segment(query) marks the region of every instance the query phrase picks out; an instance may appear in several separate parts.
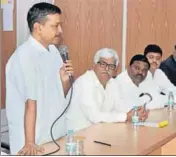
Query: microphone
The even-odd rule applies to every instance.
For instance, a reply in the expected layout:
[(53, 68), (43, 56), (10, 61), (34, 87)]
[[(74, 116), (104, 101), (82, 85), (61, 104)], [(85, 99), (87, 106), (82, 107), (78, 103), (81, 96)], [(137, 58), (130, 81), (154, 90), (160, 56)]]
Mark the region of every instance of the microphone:
[(58, 48), (58, 49), (60, 53), (64, 63), (66, 63), (66, 60), (69, 60), (68, 54), (69, 50), (68, 52), (68, 47), (65, 45), (60, 45)]
[(141, 97), (145, 95), (146, 95), (150, 98), (149, 101), (145, 102), (144, 105), (143, 104), (145, 111), (146, 109), (146, 105), (153, 100), (152, 95), (149, 93), (142, 93), (138, 96)]
[[(68, 53), (69, 51), (67, 46), (65, 45), (60, 45), (58, 48), (59, 51), (64, 63), (66, 63), (66, 60), (69, 60)], [(74, 79), (71, 73), (69, 73), (69, 77), (71, 81), (72, 80), (73, 82)]]

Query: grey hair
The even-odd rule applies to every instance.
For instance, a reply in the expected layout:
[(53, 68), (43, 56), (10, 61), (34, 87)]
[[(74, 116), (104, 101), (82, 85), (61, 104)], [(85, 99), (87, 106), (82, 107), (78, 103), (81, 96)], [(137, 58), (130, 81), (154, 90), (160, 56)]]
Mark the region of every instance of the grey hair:
[(94, 63), (97, 64), (97, 61), (98, 63), (101, 57), (109, 59), (107, 58), (110, 58), (114, 57), (114, 58), (117, 66), (119, 63), (119, 57), (117, 53), (114, 49), (106, 48), (101, 48), (103, 49), (99, 49), (96, 53), (94, 57)]

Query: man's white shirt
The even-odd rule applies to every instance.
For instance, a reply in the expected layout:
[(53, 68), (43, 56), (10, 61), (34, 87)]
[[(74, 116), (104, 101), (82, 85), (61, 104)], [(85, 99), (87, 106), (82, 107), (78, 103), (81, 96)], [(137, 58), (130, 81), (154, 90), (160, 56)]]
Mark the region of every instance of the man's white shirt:
[(176, 88), (170, 81), (165, 74), (161, 69), (156, 69), (153, 77), (152, 74), (149, 70), (146, 78), (148, 80), (153, 80), (156, 85), (158, 86), (158, 90), (161, 92), (165, 93), (167, 96), (169, 93), (169, 91), (173, 91), (175, 94), (176, 96)]
[[(105, 98), (105, 90), (101, 83), (99, 81), (94, 71), (90, 70), (78, 78), (75, 82), (73, 86), (73, 94), (70, 106), (67, 112), (66, 116), (66, 120), (67, 130), (72, 130), (76, 131), (88, 127), (93, 124), (95, 124), (101, 122), (124, 122), (126, 119), (126, 113), (116, 113), (107, 111), (102, 108), (105, 105), (103, 105)], [(70, 95), (70, 90), (68, 96), (67, 94), (67, 99), (69, 99)]]
[[(54, 45), (49, 45), (49, 51), (46, 49), (37, 41), (31, 36), (30, 36), (28, 40), (17, 49), (13, 54), (9, 60), (6, 66), (6, 107), (9, 129), (10, 146), (12, 154), (16, 154), (24, 145), (24, 119), (25, 103), (27, 99), (37, 100), (37, 113), (35, 133), (35, 142), (39, 145), (51, 141), (50, 130), (52, 124), (57, 117), (61, 114), (65, 107), (65, 101), (62, 83), (60, 79), (59, 71), (63, 64), (63, 62), (59, 53), (59, 52)], [(64, 135), (65, 134), (64, 115), (55, 125), (53, 134), (56, 139)]]
[(137, 86), (135, 85), (129, 76), (127, 70), (118, 75), (115, 79), (108, 84), (106, 90), (106, 103), (110, 104), (109, 105), (105, 105), (104, 108), (108, 107), (108, 110), (113, 110), (119, 112), (129, 112), (133, 107), (134, 106), (140, 106), (145, 105), (143, 104), (147, 102), (151, 99), (147, 96), (138, 97), (143, 93), (150, 93), (152, 96), (153, 100), (149, 103), (147, 104), (147, 108), (150, 109), (160, 108), (164, 106), (164, 101), (166, 101), (166, 97), (161, 95), (157, 92), (157, 88), (153, 82), (154, 81), (146, 80), (145, 80)]

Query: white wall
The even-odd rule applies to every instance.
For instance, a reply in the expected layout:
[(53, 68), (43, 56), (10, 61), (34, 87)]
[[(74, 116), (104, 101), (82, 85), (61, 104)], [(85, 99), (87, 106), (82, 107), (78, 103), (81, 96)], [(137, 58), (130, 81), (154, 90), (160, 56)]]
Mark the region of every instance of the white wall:
[(27, 40), (27, 39), (29, 35), (29, 31), (27, 23), (27, 13), (29, 9), (30, 9), (32, 5), (40, 2), (54, 3), (54, 0), (17, 0), (17, 4), (16, 2), (17, 7), (16, 8), (17, 20), (16, 25), (17, 23), (17, 46), (21, 44), (26, 40)]

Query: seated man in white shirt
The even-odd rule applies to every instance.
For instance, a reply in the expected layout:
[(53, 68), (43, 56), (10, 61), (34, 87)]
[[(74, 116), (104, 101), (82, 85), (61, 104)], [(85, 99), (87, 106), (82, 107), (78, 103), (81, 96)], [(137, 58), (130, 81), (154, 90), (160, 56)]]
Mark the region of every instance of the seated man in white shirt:
[(176, 91), (176, 88), (171, 82), (165, 74), (159, 67), (161, 63), (162, 57), (162, 50), (159, 46), (154, 44), (151, 44), (147, 46), (144, 51), (144, 56), (146, 56), (150, 64), (150, 70), (147, 75), (147, 78), (145, 79), (151, 79), (158, 85), (158, 89), (161, 93), (166, 94), (168, 94), (170, 90), (172, 90)]
[[(105, 109), (104, 105), (103, 105), (105, 97), (105, 89), (108, 81), (111, 82), (111, 80), (110, 80), (119, 61), (116, 51), (112, 49), (104, 48), (99, 50), (98, 50), (94, 57), (94, 63), (93, 70), (89, 70), (77, 79), (74, 84), (73, 89), (73, 94), (70, 106), (66, 115), (66, 122), (67, 130), (71, 130), (76, 131), (87, 127), (93, 124), (101, 122), (123, 122), (131, 119), (132, 111), (128, 112), (127, 114), (122, 112), (121, 113), (113, 112), (107, 112)], [(70, 96), (69, 97), (70, 91), (67, 98), (71, 97)]]
[[(109, 108), (106, 110), (112, 110), (115, 104), (115, 110), (119, 112), (128, 112), (135, 106), (142, 106), (146, 103), (147, 103), (146, 108), (149, 109), (160, 108), (164, 106), (162, 101), (163, 99), (162, 95), (159, 94), (156, 90), (155, 85), (153, 81), (147, 80), (145, 80), (147, 73), (150, 68), (150, 64), (145, 56), (138, 54), (140, 55), (136, 55), (131, 59), (130, 64), (126, 70), (118, 75), (114, 80), (107, 84), (106, 93), (106, 101), (105, 106)], [(150, 94), (152, 98), (152, 101), (150, 101), (150, 98), (146, 93)], [(108, 107), (106, 104), (107, 102), (109, 105)], [(146, 109), (146, 114), (148, 114), (147, 111)]]

